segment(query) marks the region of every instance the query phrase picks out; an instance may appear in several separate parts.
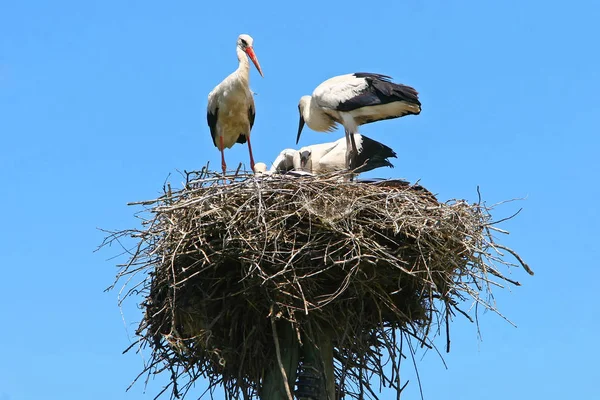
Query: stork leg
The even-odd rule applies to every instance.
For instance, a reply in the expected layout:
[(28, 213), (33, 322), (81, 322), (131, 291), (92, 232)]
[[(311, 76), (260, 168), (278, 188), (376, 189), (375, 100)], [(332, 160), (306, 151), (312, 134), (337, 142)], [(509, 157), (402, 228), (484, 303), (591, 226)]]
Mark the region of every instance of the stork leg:
[(223, 138), (221, 135), (219, 139), (220, 141), (220, 147), (221, 157), (223, 176), (227, 175), (226, 174), (226, 165), (224, 155), (224, 147)]
[(347, 168), (350, 169), (357, 166), (353, 165), (354, 163), (354, 159), (358, 153), (353, 133), (346, 129), (346, 143), (347, 149), (346, 153), (347, 163)]
[(348, 130), (345, 130), (346, 148), (346, 167), (349, 171), (351, 169), (352, 151), (352, 147), (351, 145), (350, 138)]
[[(355, 133), (350, 133), (351, 145), (352, 145), (353, 157), (357, 157), (358, 153), (355, 141), (354, 134)], [(357, 167), (355, 166), (353, 165), (353, 167)]]
[[(353, 133), (346, 129), (345, 131), (346, 137), (346, 148), (347, 146), (346, 155), (346, 166), (348, 170), (350, 170), (357, 166), (354, 165), (354, 161), (358, 153)], [(354, 177), (354, 174), (350, 174), (350, 181), (352, 181)]]
[(251, 145), (250, 140), (250, 135), (247, 135), (247, 140), (249, 152), (251, 169), (254, 173), (254, 167), (255, 165), (253, 157)]

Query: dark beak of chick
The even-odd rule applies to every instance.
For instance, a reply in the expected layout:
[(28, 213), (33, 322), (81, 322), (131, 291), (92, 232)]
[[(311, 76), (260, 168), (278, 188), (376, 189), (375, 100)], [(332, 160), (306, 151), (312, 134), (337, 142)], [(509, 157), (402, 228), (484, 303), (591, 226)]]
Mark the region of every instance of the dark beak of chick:
[(303, 127), (304, 127), (305, 121), (301, 113), (300, 114), (299, 126), (298, 130), (296, 144), (298, 144), (301, 134)]

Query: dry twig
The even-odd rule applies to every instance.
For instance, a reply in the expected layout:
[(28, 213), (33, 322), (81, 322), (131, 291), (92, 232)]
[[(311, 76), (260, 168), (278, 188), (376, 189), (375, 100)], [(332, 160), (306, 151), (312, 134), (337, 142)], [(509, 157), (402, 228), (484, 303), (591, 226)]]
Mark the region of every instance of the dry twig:
[[(149, 375), (164, 370), (170, 371), (172, 398), (186, 392), (199, 377), (207, 378), (211, 389), (222, 383), (228, 398), (254, 398), (259, 392), (264, 369), (278, 362), (269, 312), (274, 308), (300, 332), (310, 338), (310, 332), (330, 332), (334, 343), (335, 371), (341, 391), (351, 398), (376, 397), (374, 381), (402, 392), (398, 365), (404, 357), (402, 341), (417, 340), (420, 345), (431, 347), (431, 338), (450, 322), (455, 310), (470, 318), (459, 306), (467, 301), (498, 312), (490, 297), (491, 286), (517, 282), (505, 278), (499, 267), (512, 267), (496, 249), (507, 250), (527, 272), (531, 271), (515, 252), (496, 243), (490, 232), (497, 232), (487, 206), (458, 200), (440, 204), (425, 188), (396, 181), (369, 183), (340, 181), (339, 174), (298, 178), (238, 174), (229, 185), (220, 184), (221, 175), (204, 170), (197, 174), (191, 173), (183, 190), (166, 189), (165, 195), (155, 200), (133, 203), (146, 206), (149, 217), (143, 221), (143, 228), (114, 232), (104, 244), (129, 236), (137, 240), (128, 263), (122, 266), (116, 280), (124, 279), (137, 289), (124, 295), (142, 292), (145, 315), (137, 331), (141, 348), (149, 347), (152, 355), (144, 370)], [(391, 357), (393, 368), (383, 368)], [(137, 284), (129, 281), (138, 276)]]

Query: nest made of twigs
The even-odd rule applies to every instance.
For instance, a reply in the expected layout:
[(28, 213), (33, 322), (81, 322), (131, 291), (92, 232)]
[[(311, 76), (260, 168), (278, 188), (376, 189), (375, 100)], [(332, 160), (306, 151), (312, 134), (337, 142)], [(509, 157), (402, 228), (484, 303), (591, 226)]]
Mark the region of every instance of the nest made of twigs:
[(118, 278), (140, 273), (142, 277), (132, 289), (145, 295), (143, 319), (137, 332), (141, 345), (150, 347), (152, 355), (145, 371), (171, 370), (172, 396), (182, 395), (199, 376), (208, 379), (211, 388), (223, 383), (227, 396), (252, 398), (258, 394), (265, 371), (276, 362), (273, 321), (290, 323), (301, 341), (311, 340), (316, 332), (327, 333), (335, 348), (335, 376), (340, 389), (348, 396), (360, 397), (365, 393), (377, 397), (371, 386), (375, 376), (385, 385), (401, 391), (397, 368), (384, 369), (386, 356), (397, 365), (402, 356), (402, 336), (429, 347), (431, 336), (458, 310), (462, 301), (469, 299), (486, 306), (490, 282), (500, 286), (502, 281), (519, 284), (505, 277), (497, 265), (513, 265), (503, 260), (499, 249), (507, 250), (529, 271), (513, 251), (493, 242), (491, 216), (487, 207), (458, 200), (441, 203), (424, 188), (399, 181), (353, 182), (341, 179), (339, 174), (313, 177), (239, 175), (233, 182), (224, 184), (217, 174), (189, 175), (184, 189), (167, 192), (158, 199), (142, 203), (150, 213), (140, 229), (113, 232), (108, 241), (128, 235), (139, 241), (129, 263), (121, 268)]

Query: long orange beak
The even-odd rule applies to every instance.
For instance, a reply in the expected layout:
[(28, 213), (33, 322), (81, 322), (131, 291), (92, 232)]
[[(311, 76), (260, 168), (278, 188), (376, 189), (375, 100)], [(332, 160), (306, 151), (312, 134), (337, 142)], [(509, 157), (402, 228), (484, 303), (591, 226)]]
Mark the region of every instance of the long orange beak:
[(261, 76), (264, 77), (262, 70), (254, 52), (253, 47), (250, 47), (250, 46), (246, 48), (246, 52), (254, 64)]

